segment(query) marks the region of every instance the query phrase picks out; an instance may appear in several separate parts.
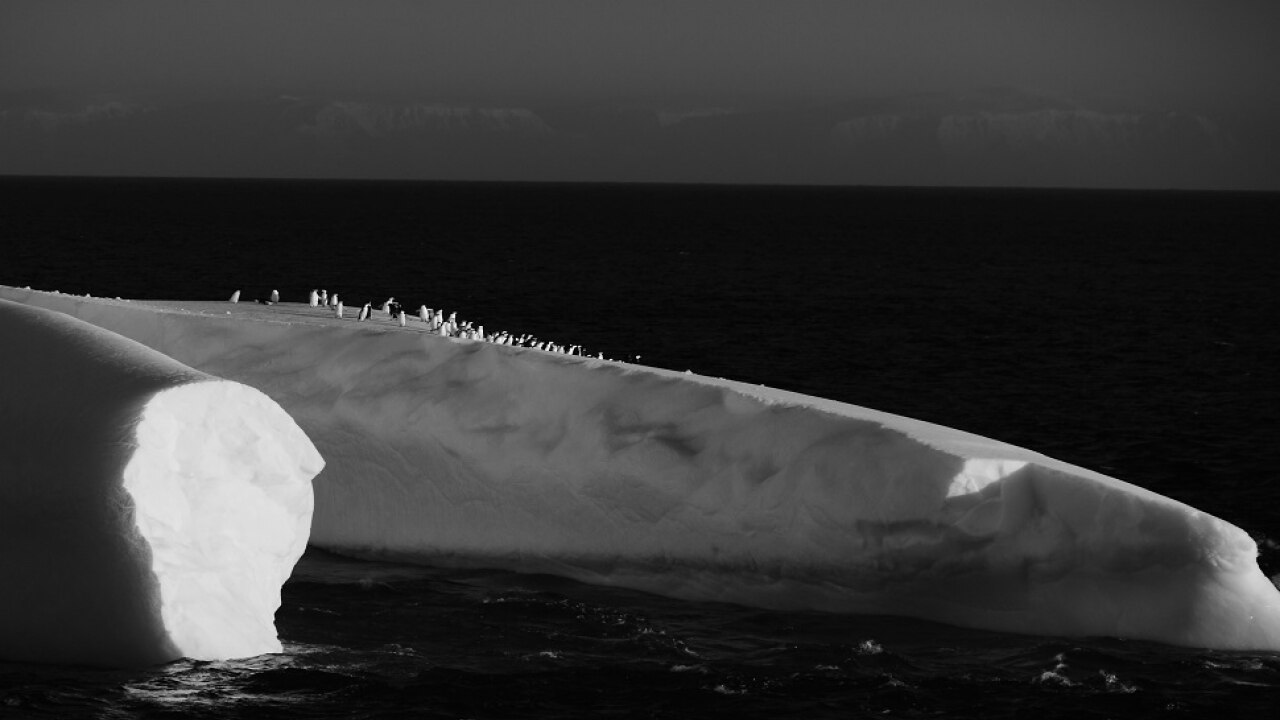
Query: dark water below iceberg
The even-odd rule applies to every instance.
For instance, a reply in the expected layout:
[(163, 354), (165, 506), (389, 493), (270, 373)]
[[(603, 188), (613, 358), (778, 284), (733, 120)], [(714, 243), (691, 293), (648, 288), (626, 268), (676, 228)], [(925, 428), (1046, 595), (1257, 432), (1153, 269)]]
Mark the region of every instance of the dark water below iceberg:
[[(395, 297), (458, 312), (460, 318), (652, 365), (760, 383), (929, 420), (1011, 442), (1142, 485), (1229, 520), (1258, 539), (1267, 575), (1280, 572), (1280, 198), (1275, 195), (1042, 191), (833, 189), (34, 179), (0, 179), (0, 284), (110, 296), (164, 298), (266, 297), (272, 288), (299, 301), (312, 286), (340, 292), (353, 304)], [(140, 672), (0, 663), (0, 718), (358, 717), (362, 718), (825, 717), (1257, 717), (1280, 707), (1280, 654), (1185, 649), (1115, 638), (1068, 639), (987, 633), (898, 618), (767, 612), (720, 604), (684, 602), (542, 576), (357, 562), (311, 550), (286, 586), (277, 622), (285, 653), (219, 664), (184, 661)]]

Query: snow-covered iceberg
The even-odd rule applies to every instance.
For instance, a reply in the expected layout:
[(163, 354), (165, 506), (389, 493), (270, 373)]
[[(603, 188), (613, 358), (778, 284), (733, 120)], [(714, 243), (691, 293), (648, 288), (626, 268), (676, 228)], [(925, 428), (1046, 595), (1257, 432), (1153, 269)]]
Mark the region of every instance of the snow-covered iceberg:
[(310, 480), (325, 464), (305, 435), (276, 403), (254, 388), (196, 371), (146, 346), (64, 314), (0, 299), (0, 659), (116, 666), (148, 665), (180, 658), (221, 659), (281, 651), (273, 621), (282, 586), (306, 546), (313, 506)]
[(850, 405), (732, 381), (468, 340), (453, 340), (386, 322), (343, 321), (304, 305), (112, 301), (0, 288), (0, 296), (63, 311), (150, 345), (191, 366), (259, 388), (287, 409), (324, 453), (328, 466), (316, 479), (312, 544), (339, 552), (551, 572), (689, 598), (724, 600), (765, 607), (909, 615), (972, 627), (1032, 633), (1118, 636), (1218, 648), (1280, 649), (1280, 593), (1256, 566), (1256, 546), (1245, 532), (1219, 519), (1136, 486), (1014, 446), (959, 431)]

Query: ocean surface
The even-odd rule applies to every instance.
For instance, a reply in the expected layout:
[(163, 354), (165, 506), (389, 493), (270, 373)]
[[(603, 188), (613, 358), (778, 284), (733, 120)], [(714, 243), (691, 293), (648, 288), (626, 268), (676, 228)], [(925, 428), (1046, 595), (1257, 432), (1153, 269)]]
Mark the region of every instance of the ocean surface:
[[(1003, 440), (1146, 487), (1235, 523), (1257, 539), (1267, 576), (1280, 574), (1280, 195), (1032, 190), (886, 189), (0, 178), (0, 284), (114, 297), (167, 299), (266, 298), (272, 289), (299, 302), (313, 286), (340, 293), (349, 305), (395, 297), (411, 308), (423, 302), (494, 330), (524, 333), (643, 364), (758, 383), (915, 417)], [(191, 662), (133, 671), (0, 663), (0, 718), (398, 718), (846, 718), (869, 717), (1026, 718), (1258, 717), (1280, 707), (1280, 654), (1179, 648), (1118, 638), (1063, 638), (997, 634), (891, 617), (769, 612), (722, 604), (686, 602), (537, 575), (359, 562), (311, 550), (285, 586), (277, 622), (285, 653), (231, 662)]]

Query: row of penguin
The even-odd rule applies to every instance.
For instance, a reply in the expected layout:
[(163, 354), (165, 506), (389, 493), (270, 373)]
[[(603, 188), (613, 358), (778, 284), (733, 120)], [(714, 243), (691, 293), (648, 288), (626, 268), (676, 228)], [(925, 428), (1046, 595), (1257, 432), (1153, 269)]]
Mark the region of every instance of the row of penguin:
[[(531, 335), (515, 336), (507, 332), (486, 334), (483, 325), (476, 326), (469, 321), (458, 321), (456, 312), (451, 312), (446, 316), (443, 310), (429, 308), (423, 304), (417, 311), (416, 319), (426, 324), (429, 330), (443, 337), (485, 341), (505, 345), (526, 347), (572, 355), (585, 356), (582, 345), (567, 346), (548, 341), (539, 340)], [(312, 289), (309, 294), (308, 303), (310, 307), (326, 309), (340, 319), (346, 318), (346, 308), (337, 293), (330, 294), (324, 289)], [(408, 327), (410, 315), (393, 296), (381, 304), (380, 311), (385, 317), (398, 322), (401, 327)], [(356, 314), (356, 321), (372, 320), (375, 311), (371, 303), (365, 303)], [(274, 304), (280, 301), (279, 291), (271, 290), (269, 303)], [(230, 302), (239, 303), (240, 291), (236, 290), (231, 296)], [(605, 359), (602, 353), (597, 353), (597, 359)]]

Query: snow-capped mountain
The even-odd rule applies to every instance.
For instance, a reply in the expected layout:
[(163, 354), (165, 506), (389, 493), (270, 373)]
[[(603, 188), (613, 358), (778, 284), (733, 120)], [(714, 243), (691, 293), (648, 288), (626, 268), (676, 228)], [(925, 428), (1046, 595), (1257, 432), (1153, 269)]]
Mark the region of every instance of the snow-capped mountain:
[(872, 168), (896, 161), (908, 163), (907, 170), (987, 184), (1166, 186), (1194, 187), (1200, 181), (1216, 182), (1225, 175), (1240, 151), (1235, 138), (1217, 122), (1204, 116), (1170, 111), (1107, 112), (1046, 102), (1015, 107), (973, 107), (971, 103), (936, 103), (931, 107), (909, 102), (895, 112), (861, 113), (835, 121), (827, 137), (833, 154), (851, 168), (863, 163)]
[(93, 103), (70, 110), (62, 110), (39, 107), (17, 107), (0, 110), (0, 128), (35, 128), (45, 131), (51, 131), (70, 126), (80, 126), (123, 119), (140, 113), (147, 112), (149, 108), (139, 104), (115, 100)]
[(435, 99), (339, 99), (293, 96), (204, 100), (124, 99), (69, 101), (0, 97), (0, 174), (137, 174), (474, 179), (1005, 185), (1160, 187), (1239, 187), (1238, 170), (1258, 155), (1222, 119), (1160, 109), (1096, 109), (1011, 90), (787, 103), (592, 101), (551, 103), (452, 102)]
[(314, 114), (312, 120), (296, 127), (298, 133), (319, 138), (335, 138), (354, 133), (375, 137), (414, 132), (458, 132), (511, 133), (533, 135), (552, 133), (551, 129), (533, 112), (524, 108), (454, 106), (443, 104), (410, 104), (394, 105), (339, 101), (326, 104)]

